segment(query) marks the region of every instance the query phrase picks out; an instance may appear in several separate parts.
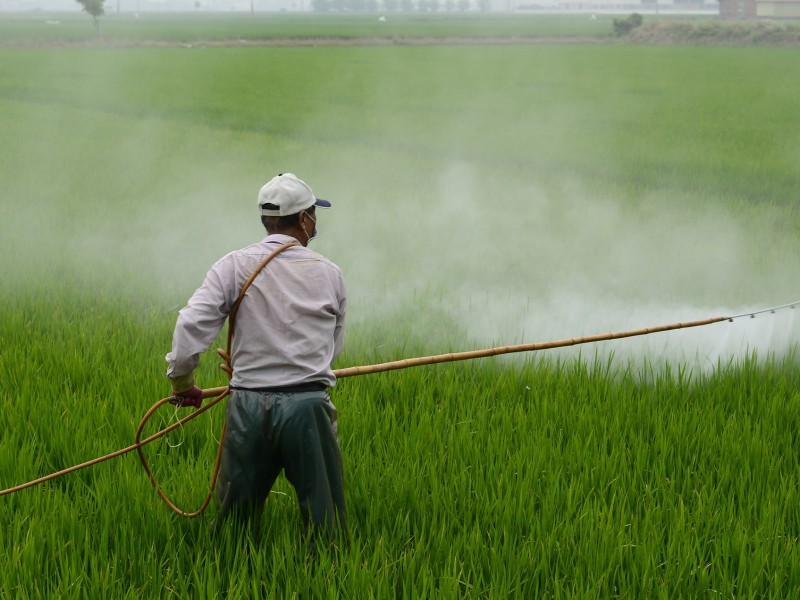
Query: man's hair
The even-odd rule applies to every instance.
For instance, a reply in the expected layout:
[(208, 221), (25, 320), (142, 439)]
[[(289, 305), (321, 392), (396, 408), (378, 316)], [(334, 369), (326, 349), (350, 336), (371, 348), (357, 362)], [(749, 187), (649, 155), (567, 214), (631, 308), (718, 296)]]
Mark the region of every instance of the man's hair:
[[(299, 217), (301, 211), (291, 215), (282, 216), (278, 217), (261, 215), (261, 221), (268, 234), (279, 233), (292, 229), (298, 226), (300, 218)], [(314, 218), (315, 212), (315, 208), (313, 205), (307, 209), (303, 210)]]

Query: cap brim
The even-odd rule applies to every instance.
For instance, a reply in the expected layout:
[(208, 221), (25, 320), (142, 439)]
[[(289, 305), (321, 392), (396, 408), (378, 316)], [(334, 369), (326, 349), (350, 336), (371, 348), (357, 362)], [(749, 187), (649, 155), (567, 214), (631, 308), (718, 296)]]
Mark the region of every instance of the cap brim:
[(328, 201), (320, 198), (316, 198), (315, 205), (316, 206), (324, 208), (331, 208), (331, 203)]

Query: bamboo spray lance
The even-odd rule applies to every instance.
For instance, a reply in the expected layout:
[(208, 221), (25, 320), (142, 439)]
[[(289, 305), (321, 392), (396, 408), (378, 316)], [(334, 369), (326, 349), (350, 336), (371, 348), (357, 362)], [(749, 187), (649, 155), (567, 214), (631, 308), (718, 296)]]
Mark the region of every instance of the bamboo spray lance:
[[(779, 310), (792, 309), (800, 305), (799, 301), (731, 316), (722, 316), (650, 327), (621, 332), (601, 334), (537, 343), (503, 346), (470, 351), (411, 358), (376, 364), (344, 368), (333, 371), (337, 378), (378, 373), (420, 366), (490, 357), (512, 353), (531, 352), (627, 338), (683, 329), (708, 326), (713, 324), (745, 318), (754, 318), (758, 315), (768, 313), (773, 314)], [(203, 513), (209, 504), (215, 483), (219, 465), (219, 452), (215, 462), (208, 494), (200, 508), (193, 512), (183, 511), (172, 503), (161, 490), (151, 472), (142, 452), (142, 448), (202, 414), (223, 400), (231, 392), (227, 386), (203, 389), (203, 398), (213, 400), (180, 420), (145, 438), (141, 438), (144, 426), (157, 409), (170, 401), (170, 397), (163, 398), (154, 404), (144, 415), (136, 432), (135, 443), (117, 451), (1, 491), (0, 496), (8, 495), (123, 455), (135, 450), (139, 453), (142, 464), (155, 489), (164, 502), (177, 514), (188, 517), (196, 517)], [(220, 367), (230, 375), (232, 369), (229, 351), (219, 350), (224, 362)], [(265, 259), (240, 293), (239, 303), (250, 283), (260, 269), (278, 252)], [(229, 326), (229, 349), (231, 335)]]

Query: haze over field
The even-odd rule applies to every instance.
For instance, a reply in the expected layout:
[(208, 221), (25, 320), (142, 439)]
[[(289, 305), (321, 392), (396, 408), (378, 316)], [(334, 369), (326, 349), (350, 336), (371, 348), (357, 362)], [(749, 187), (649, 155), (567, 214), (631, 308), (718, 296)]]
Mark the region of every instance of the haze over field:
[[(673, 56), (643, 50), (638, 72), (623, 73), (609, 60), (583, 53), (574, 72), (562, 72), (548, 49), (531, 50), (524, 62), (506, 64), (499, 49), (470, 53), (323, 49), (315, 52), (321, 73), (285, 73), (275, 69), (281, 54), (262, 53), (264, 73), (205, 64), (200, 54), (168, 54), (161, 90), (138, 90), (142, 100), (122, 98), (129, 85), (150, 66), (146, 52), (129, 61), (105, 61), (80, 53), (30, 66), (50, 70), (53, 93), (26, 83), (3, 93), (4, 110), (19, 111), (25, 118), (5, 123), (23, 146), (5, 150), (3, 177), (8, 182), (2, 246), (17, 259), (12, 270), (22, 273), (51, 260), (91, 280), (130, 276), (136, 290), (173, 311), (187, 298), (216, 258), (263, 236), (254, 202), (259, 186), (278, 171), (294, 171), (336, 207), (320, 217), (321, 236), (312, 246), (342, 266), (350, 289), (350, 336), (359, 337), (379, 323), (404, 322), (410, 339), (436, 352), (544, 341), (742, 313), (799, 299), (800, 293), (790, 274), (800, 266), (796, 235), (781, 206), (740, 195), (703, 179), (732, 166), (695, 149), (693, 110), (715, 116), (717, 108), (702, 86), (703, 66), (686, 61), (681, 76), (664, 72), (684, 60), (680, 49)], [(695, 361), (705, 366), (750, 351), (783, 353), (798, 339), (793, 310), (773, 315), (574, 350), (585, 354), (613, 352), (620, 357)], [(205, 87), (228, 88), (243, 105), (195, 110)], [(785, 90), (765, 88), (751, 108), (768, 114), (771, 106), (785, 101)], [(797, 138), (766, 127), (753, 144), (797, 144)], [(656, 103), (681, 88), (673, 77), (687, 77), (689, 87), (668, 101), (673, 113), (662, 117)], [(697, 135), (739, 138), (722, 118)], [(598, 79), (612, 82), (601, 97), (592, 93)], [(23, 109), (33, 100), (41, 103), (33, 121)], [(752, 93), (732, 79), (725, 85), (735, 93)], [(652, 149), (654, 157), (644, 156), (630, 140)], [(392, 78), (404, 72), (406, 91)], [(628, 129), (653, 126), (630, 138)], [(749, 175), (733, 166), (732, 178)]]
[[(800, 150), (797, 49), (574, 43), (604, 26), (602, 19), (531, 19), (522, 25), (536, 36), (570, 36), (515, 44), (352, 44), (267, 46), (272, 36), (358, 34), (378, 24), (356, 15), (337, 22), (301, 16), (141, 19), (97, 42), (86, 14), (55, 33), (38, 18), (0, 21), (0, 485), (0, 596), (116, 598), (165, 596), (283, 597), (288, 589), (302, 597), (385, 598), (560, 597), (596, 600), (612, 597), (798, 597), (800, 376), (796, 354), (797, 308), (749, 317), (746, 311), (798, 300)], [(257, 530), (220, 527), (218, 509), (184, 520), (165, 508), (131, 452), (136, 428), (151, 441), (143, 450), (161, 491), (182, 510), (200, 507), (217, 455), (226, 410), (193, 411), (157, 401), (171, 390), (164, 371), (176, 315), (216, 258), (264, 237), (256, 207), (257, 191), (275, 173), (292, 170), (335, 206), (317, 214), (320, 236), (311, 246), (342, 266), (349, 289), (347, 344), (335, 368), (445, 352), (602, 333), (745, 312), (742, 318), (699, 328), (542, 353), (525, 364), (520, 355), (341, 378), (332, 392), (346, 474), (349, 544), (306, 546), (292, 485), (279, 476)], [(397, 27), (408, 36), (477, 34), (468, 19), (442, 34), (442, 19), (412, 17)], [(215, 352), (209, 351), (196, 371), (198, 386), (225, 385)], [(493, 32), (520, 31), (519, 18), (496, 18)], [(44, 483), (41, 477), (75, 465), (89, 466)], [(196, 415), (158, 441), (150, 434)]]

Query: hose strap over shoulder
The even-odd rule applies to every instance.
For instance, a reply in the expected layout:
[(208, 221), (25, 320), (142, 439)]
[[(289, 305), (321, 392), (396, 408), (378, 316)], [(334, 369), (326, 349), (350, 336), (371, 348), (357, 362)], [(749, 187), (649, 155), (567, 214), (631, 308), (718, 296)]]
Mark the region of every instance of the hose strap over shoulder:
[(229, 315), (229, 320), (226, 350), (217, 349), (218, 354), (222, 357), (224, 362), (219, 367), (227, 373), (229, 381), (233, 374), (233, 370), (231, 360), (231, 351), (232, 341), (235, 329), (235, 318), (241, 303), (248, 289), (255, 279), (272, 259), (280, 253), (290, 247), (300, 245), (296, 241), (283, 244), (266, 256), (250, 276), (244, 284), (235, 303), (234, 304)]
[[(140, 440), (144, 426), (156, 409), (163, 405), (167, 399), (162, 399), (153, 406), (144, 416), (136, 432), (136, 448), (143, 467), (158, 495), (172, 511), (179, 515), (191, 518), (201, 515), (209, 505), (212, 497), (218, 476), (221, 459), (222, 445), (225, 433), (224, 422), (208, 492), (202, 505), (197, 511), (187, 512), (179, 508), (170, 500), (159, 486), (153, 474), (141, 449), (143, 444)], [(217, 352), (224, 361), (219, 367), (227, 373), (229, 381), (234, 373), (231, 361), (231, 346), (235, 327), (235, 320), (238, 309), (248, 289), (258, 275), (273, 258), (289, 247), (299, 245), (299, 242), (290, 242), (282, 245), (265, 257), (243, 285), (238, 297), (231, 310), (228, 320), (227, 350), (218, 348)], [(226, 387), (221, 389), (214, 399), (204, 407), (196, 411), (168, 429), (175, 427), (207, 410), (224, 399), (229, 393), (230, 389)]]

